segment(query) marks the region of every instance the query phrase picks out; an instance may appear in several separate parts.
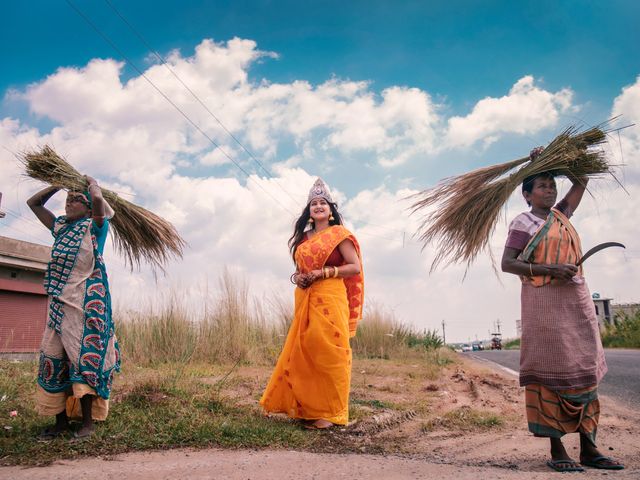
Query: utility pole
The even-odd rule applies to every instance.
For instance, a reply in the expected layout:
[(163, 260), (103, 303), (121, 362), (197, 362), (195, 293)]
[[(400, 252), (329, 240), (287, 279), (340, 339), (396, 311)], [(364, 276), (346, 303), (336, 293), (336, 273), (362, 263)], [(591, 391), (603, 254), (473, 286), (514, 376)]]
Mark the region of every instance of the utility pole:
[(443, 318), (442, 323), (443, 340), (443, 344), (446, 345), (446, 341), (445, 326), (445, 321)]
[(500, 319), (497, 319), (496, 323), (497, 327), (497, 332), (500, 333), (501, 333), (500, 326), (501, 328), (501, 324)]

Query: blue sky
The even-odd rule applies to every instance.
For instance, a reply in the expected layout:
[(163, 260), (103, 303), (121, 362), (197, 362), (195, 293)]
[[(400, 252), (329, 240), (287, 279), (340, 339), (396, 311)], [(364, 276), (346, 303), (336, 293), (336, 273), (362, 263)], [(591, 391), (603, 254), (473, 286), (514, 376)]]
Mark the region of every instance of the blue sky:
[[(510, 86), (513, 79), (528, 74), (544, 79), (547, 88), (556, 89), (571, 85), (580, 100), (593, 102), (595, 114), (607, 111), (606, 102), (624, 85), (632, 83), (639, 69), (640, 63), (637, 47), (640, 43), (640, 3), (633, 1), (437, 1), (352, 1), (326, 2), (274, 1), (145, 1), (125, 2), (113, 0), (113, 5), (162, 53), (178, 47), (187, 53), (204, 38), (226, 40), (235, 36), (254, 39), (261, 49), (277, 52), (282, 58), (254, 67), (253, 77), (286, 82), (301, 78), (318, 83), (333, 75), (343, 78), (371, 80), (379, 91), (390, 85), (415, 86), (445, 97), (454, 114), (464, 110), (479, 98), (498, 95)], [(62, 65), (81, 65), (95, 57), (118, 56), (63, 0), (40, 2), (8, 2), (4, 7), (5, 17), (13, 20), (6, 23), (0, 33), (4, 66), (0, 81), (0, 90), (36, 81)], [(149, 53), (103, 1), (73, 1), (137, 62)]]
[[(453, 268), (427, 276), (432, 249), (421, 252), (417, 244), (401, 241), (415, 231), (416, 219), (407, 217), (405, 197), (451, 174), (525, 155), (531, 147), (549, 142), (561, 128), (573, 123), (595, 124), (619, 112), (627, 123), (640, 123), (639, 1), (499, 1), (395, 2), (385, 1), (298, 2), (280, 1), (110, 1), (161, 55), (173, 53), (170, 63), (229, 128), (274, 174), (274, 179), (256, 177), (252, 183), (206, 142), (128, 65), (120, 66), (121, 57), (63, 0), (6, 3), (0, 41), (3, 68), (0, 73), (0, 159), (3, 206), (12, 213), (0, 226), (1, 233), (47, 244), (49, 238), (24, 212), (24, 200), (37, 186), (24, 181), (11, 153), (51, 142), (79, 168), (173, 221), (192, 245), (183, 262), (170, 266), (167, 283), (189, 286), (204, 279), (192, 273), (207, 261), (212, 277), (225, 265), (262, 284), (287, 289), (290, 266), (285, 246), (293, 218), (282, 210), (299, 211), (314, 176), (322, 175), (337, 192), (346, 216), (364, 245), (369, 295), (395, 311), (400, 318), (425, 328), (436, 328), (444, 316), (451, 321), (450, 338), (463, 338), (471, 331), (465, 322), (479, 310), (487, 313), (474, 328), (482, 334), (495, 318), (518, 317), (517, 281), (495, 279), (487, 258), (479, 260), (462, 284), (463, 269)], [(195, 103), (172, 77), (149, 58), (149, 52), (104, 0), (72, 1), (151, 78), (249, 172), (260, 172), (255, 164)], [(640, 138), (636, 129), (628, 129), (610, 152), (628, 165), (621, 173), (632, 196), (619, 196), (615, 184), (597, 183), (594, 203), (584, 208), (578, 228), (584, 230), (584, 245), (604, 241), (601, 231), (617, 231), (617, 240), (633, 244), (638, 232), (624, 220), (637, 213), (636, 193), (640, 188)], [(594, 289), (628, 302), (636, 299), (638, 250), (630, 247), (624, 270), (594, 260)], [(130, 276), (113, 253), (114, 290), (121, 299), (151, 278), (146, 270)], [(493, 254), (499, 256), (506, 226), (501, 223), (492, 242)], [(506, 217), (525, 208), (515, 195)], [(260, 194), (262, 187), (277, 196), (281, 206)], [(282, 187), (301, 203), (281, 194)], [(254, 239), (256, 225), (264, 238)]]

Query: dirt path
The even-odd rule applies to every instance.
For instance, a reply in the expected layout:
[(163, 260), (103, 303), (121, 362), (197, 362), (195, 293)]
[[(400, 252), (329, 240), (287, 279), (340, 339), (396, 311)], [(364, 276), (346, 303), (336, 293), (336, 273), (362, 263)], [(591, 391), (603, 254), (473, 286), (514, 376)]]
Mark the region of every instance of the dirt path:
[[(522, 391), (514, 378), (499, 371), (466, 360), (460, 365), (455, 365), (436, 380), (424, 376), (417, 365), (364, 362), (354, 366), (352, 398), (359, 399), (361, 414), (368, 401), (396, 405), (388, 409), (377, 408), (350, 427), (322, 433), (323, 453), (298, 452), (281, 450), (190, 450), (180, 449), (158, 452), (137, 452), (106, 458), (88, 458), (59, 462), (46, 467), (0, 467), (0, 479), (79, 479), (115, 478), (119, 480), (148, 479), (329, 479), (405, 479), (428, 478), (483, 479), (539, 479), (558, 478), (545, 465), (548, 455), (548, 440), (533, 438), (526, 429)], [(578, 478), (640, 479), (640, 413), (603, 396), (601, 400), (602, 413), (598, 436), (600, 449), (625, 463), (628, 469), (618, 472), (589, 470)], [(239, 383), (238, 387), (250, 389), (262, 382), (262, 378), (253, 381), (256, 371), (241, 372), (248, 384)], [(567, 435), (565, 443), (571, 455), (578, 457), (578, 435)], [(491, 425), (493, 413), (501, 421), (495, 426)], [(484, 417), (474, 417), (479, 411)]]
[[(390, 456), (323, 454), (287, 451), (234, 451), (213, 449), (200, 451), (174, 450), (163, 452), (145, 452), (128, 454), (108, 459), (94, 458), (62, 462), (46, 467), (25, 468), (13, 467), (0, 469), (0, 478), (16, 480), (66, 480), (70, 478), (77, 480), (93, 480), (97, 478), (130, 480), (199, 479), (330, 479), (335, 480), (343, 478), (374, 479), (454, 478), (459, 480), (474, 479), (547, 479), (554, 474), (534, 460), (520, 466), (518, 470), (493, 466), (475, 466), (467, 464), (443, 464), (421, 459)], [(625, 479), (636, 479), (640, 477), (637, 463), (634, 468), (614, 473), (609, 472), (606, 478)], [(603, 478), (608, 473), (592, 470), (580, 475), (580, 479)]]

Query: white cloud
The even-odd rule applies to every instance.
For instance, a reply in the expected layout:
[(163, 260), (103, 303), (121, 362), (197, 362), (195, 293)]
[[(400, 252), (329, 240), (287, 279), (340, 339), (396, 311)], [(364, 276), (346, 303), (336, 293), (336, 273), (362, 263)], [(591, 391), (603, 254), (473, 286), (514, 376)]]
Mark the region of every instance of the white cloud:
[(525, 76), (516, 82), (507, 95), (499, 98), (487, 98), (480, 100), (469, 114), (463, 117), (454, 117), (449, 119), (446, 145), (453, 147), (461, 147), (470, 146), (481, 140), (486, 144), (496, 141), (500, 134), (512, 133), (523, 134), (530, 134), (557, 125), (559, 118), (559, 114), (567, 111), (571, 108), (573, 93), (570, 89), (566, 88), (554, 93), (544, 90), (537, 86), (533, 76)]
[[(502, 318), (510, 334), (516, 333), (513, 320), (519, 316), (518, 280), (494, 274), (488, 258), (480, 258), (461, 284), (465, 267), (457, 266), (428, 275), (432, 250), (422, 251), (412, 237), (418, 218), (408, 217), (406, 196), (414, 192), (411, 181), (386, 182), (387, 176), (405, 176), (402, 167), (419, 159), (422, 166), (445, 150), (498, 140), (509, 134), (528, 134), (557, 126), (559, 114), (572, 108), (572, 90), (546, 91), (530, 77), (522, 77), (503, 98), (483, 98), (464, 116), (447, 119), (429, 93), (415, 88), (390, 87), (377, 94), (368, 82), (331, 78), (316, 86), (302, 79), (288, 84), (251, 81), (247, 72), (254, 62), (274, 54), (259, 51), (254, 41), (235, 39), (223, 44), (204, 40), (188, 58), (175, 51), (169, 55), (170, 65), (237, 137), (277, 174), (274, 178), (252, 175), (248, 182), (229, 175), (236, 168), (140, 77), (121, 81), (122, 64), (111, 60), (93, 60), (82, 68), (63, 68), (16, 94), (35, 114), (53, 119), (58, 126), (44, 133), (10, 117), (0, 120), (0, 145), (17, 152), (49, 142), (81, 171), (95, 175), (106, 186), (171, 220), (189, 243), (183, 260), (170, 263), (167, 276), (155, 284), (149, 271), (130, 274), (109, 246), (107, 253), (115, 297), (120, 304), (133, 304), (170, 284), (194, 290), (208, 281), (211, 286), (225, 265), (247, 276), (254, 292), (274, 290), (292, 294), (288, 279), (293, 269), (286, 244), (315, 175), (322, 174), (329, 183), (347, 178), (352, 182), (352, 192), (333, 191), (349, 224), (353, 226), (364, 250), (367, 295), (388, 305), (404, 320), (422, 328), (437, 328), (444, 317), (451, 338), (465, 339), (477, 333), (483, 336), (496, 318)], [(608, 183), (595, 204), (587, 198), (575, 219), (585, 246), (611, 239), (633, 244), (637, 228), (628, 219), (636, 217), (640, 142), (636, 128), (622, 132), (630, 198)], [(20, 215), (2, 221), (8, 235), (49, 243), (49, 236), (24, 207), (24, 200), (38, 187), (34, 182), (20, 181), (20, 167), (10, 152), (0, 149), (0, 191), (4, 191), (3, 206)], [(251, 159), (195, 101), (162, 65), (152, 65), (144, 73), (237, 160), (251, 169)], [(638, 258), (630, 254), (626, 265), (609, 252), (594, 259), (589, 268), (591, 286), (622, 299), (635, 299)], [(613, 113), (640, 124), (639, 81), (623, 90), (614, 103)], [(507, 222), (501, 222), (493, 239), (494, 252), (499, 258)], [(509, 218), (525, 208), (516, 193), (506, 214)], [(362, 157), (371, 158), (364, 183)], [(62, 198), (55, 197), (50, 207), (60, 212)], [(601, 232), (615, 232), (615, 238), (610, 238)]]

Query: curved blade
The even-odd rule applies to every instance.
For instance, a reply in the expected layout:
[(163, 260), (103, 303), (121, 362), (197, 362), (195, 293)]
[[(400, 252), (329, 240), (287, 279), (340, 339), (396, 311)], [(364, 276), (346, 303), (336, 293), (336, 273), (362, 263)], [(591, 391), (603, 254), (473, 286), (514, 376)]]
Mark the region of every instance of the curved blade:
[(605, 242), (595, 246), (589, 250), (580, 258), (576, 264), (576, 266), (579, 266), (591, 256), (596, 253), (604, 249), (611, 247), (619, 247), (626, 248), (624, 245), (618, 242)]

